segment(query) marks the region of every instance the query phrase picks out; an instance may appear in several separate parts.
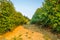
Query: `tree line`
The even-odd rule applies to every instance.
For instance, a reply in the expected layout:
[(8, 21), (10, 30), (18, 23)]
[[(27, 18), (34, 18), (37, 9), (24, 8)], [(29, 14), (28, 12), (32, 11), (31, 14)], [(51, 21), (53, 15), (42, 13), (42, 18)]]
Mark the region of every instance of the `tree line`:
[(45, 27), (48, 26), (46, 27), (50, 27), (53, 32), (60, 33), (60, 0), (44, 0), (43, 6), (42, 7), (37, 9), (31, 20), (31, 24), (36, 24), (41, 25)]
[(25, 16), (23, 16), (21, 12), (17, 12), (14, 7), (13, 3), (9, 0), (0, 0), (0, 34), (2, 34), (12, 30), (13, 29), (17, 26), (20, 25), (27, 24), (30, 19), (29, 19)]

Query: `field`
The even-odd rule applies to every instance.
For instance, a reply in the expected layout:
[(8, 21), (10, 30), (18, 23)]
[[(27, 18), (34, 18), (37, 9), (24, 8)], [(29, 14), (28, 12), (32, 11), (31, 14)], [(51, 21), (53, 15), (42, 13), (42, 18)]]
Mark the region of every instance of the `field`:
[[(60, 40), (60, 0), (43, 0), (43, 2), (40, 0), (35, 1), (37, 0), (29, 0), (31, 1), (25, 0), (24, 1), (18, 0), (20, 1), (16, 0), (15, 2), (12, 0), (0, 0), (0, 40)], [(40, 6), (41, 3), (42, 6)], [(16, 10), (17, 7), (18, 10)], [(39, 7), (38, 5), (39, 3)]]

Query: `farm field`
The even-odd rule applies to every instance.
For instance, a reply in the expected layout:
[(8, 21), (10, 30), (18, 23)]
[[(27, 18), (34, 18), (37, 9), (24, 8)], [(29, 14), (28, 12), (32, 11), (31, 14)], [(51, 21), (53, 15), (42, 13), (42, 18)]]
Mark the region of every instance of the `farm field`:
[(0, 40), (60, 40), (60, 0), (0, 0)]

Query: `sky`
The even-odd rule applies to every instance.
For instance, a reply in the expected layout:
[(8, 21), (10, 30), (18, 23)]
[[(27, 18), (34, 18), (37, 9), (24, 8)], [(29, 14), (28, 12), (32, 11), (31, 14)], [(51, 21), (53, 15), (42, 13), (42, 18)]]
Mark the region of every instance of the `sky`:
[(25, 16), (26, 16), (31, 19), (33, 16), (37, 8), (43, 7), (42, 6), (42, 4), (43, 0), (11, 0), (13, 3), (16, 10), (16, 11), (20, 12)]

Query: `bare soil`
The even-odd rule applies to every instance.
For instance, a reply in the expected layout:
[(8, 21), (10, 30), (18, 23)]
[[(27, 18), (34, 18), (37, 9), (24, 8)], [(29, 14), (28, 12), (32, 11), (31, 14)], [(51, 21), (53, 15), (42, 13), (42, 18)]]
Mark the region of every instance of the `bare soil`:
[[(45, 40), (44, 37), (44, 35), (42, 33), (33, 31), (25, 28), (22, 26), (18, 26), (18, 27), (13, 30), (14, 31), (8, 32), (0, 36), (0, 40)], [(49, 40), (50, 40), (50, 39), (49, 38)]]

